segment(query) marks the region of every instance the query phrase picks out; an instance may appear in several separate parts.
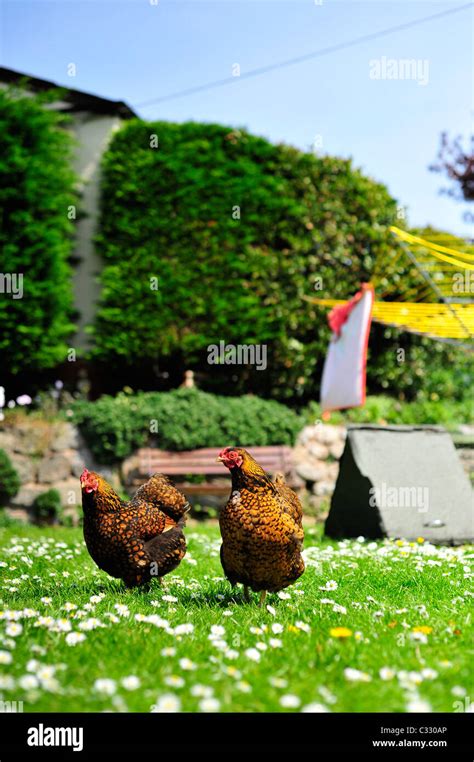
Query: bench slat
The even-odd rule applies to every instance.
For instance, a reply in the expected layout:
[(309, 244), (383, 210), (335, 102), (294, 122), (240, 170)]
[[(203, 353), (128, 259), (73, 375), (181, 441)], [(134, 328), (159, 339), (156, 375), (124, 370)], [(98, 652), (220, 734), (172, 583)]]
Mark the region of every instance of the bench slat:
[[(139, 463), (139, 473), (149, 475), (158, 471), (171, 475), (197, 474), (226, 476), (228, 475), (222, 464), (216, 461), (218, 451), (214, 448), (206, 448), (190, 451), (178, 452), (164, 451), (153, 448), (142, 448), (138, 451)], [(281, 471), (289, 473), (291, 460), (291, 448), (287, 446), (252, 447), (252, 453), (266, 471), (272, 472)]]

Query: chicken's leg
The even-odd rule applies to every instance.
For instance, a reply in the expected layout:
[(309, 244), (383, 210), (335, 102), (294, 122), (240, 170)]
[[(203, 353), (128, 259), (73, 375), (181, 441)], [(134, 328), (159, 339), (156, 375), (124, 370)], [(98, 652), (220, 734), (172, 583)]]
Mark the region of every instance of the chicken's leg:
[(266, 598), (267, 592), (268, 591), (265, 590), (261, 591), (258, 607), (262, 607), (264, 603)]
[(247, 585), (244, 585), (244, 600), (248, 603), (249, 603), (251, 599), (250, 596), (249, 589)]

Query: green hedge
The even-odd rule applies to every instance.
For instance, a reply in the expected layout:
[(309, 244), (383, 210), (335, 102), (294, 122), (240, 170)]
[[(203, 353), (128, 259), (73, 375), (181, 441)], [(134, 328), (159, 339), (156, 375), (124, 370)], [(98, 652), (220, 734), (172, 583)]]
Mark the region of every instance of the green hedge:
[(277, 444), (292, 444), (302, 425), (300, 417), (294, 412), (278, 402), (265, 400), (252, 396), (246, 396), (230, 398), (213, 395), (194, 389), (180, 389), (162, 393), (141, 393), (134, 395), (120, 394), (116, 397), (104, 396), (95, 402), (78, 402), (73, 405), (73, 420), (78, 424), (95, 457), (102, 463), (112, 463), (128, 456), (137, 448), (148, 443), (159, 448), (180, 451), (204, 447), (222, 448), (229, 445), (258, 446)]
[(70, 167), (72, 139), (63, 128), (64, 118), (54, 111), (44, 108), (44, 102), (54, 96), (31, 97), (14, 90), (0, 90), (0, 245), (2, 252), (1, 272), (5, 274), (23, 274), (23, 297), (13, 299), (11, 293), (0, 293), (0, 351), (3, 366), (10, 375), (23, 371), (37, 371), (52, 367), (66, 359), (66, 339), (73, 329), (71, 322), (72, 295), (71, 272), (68, 261), (71, 251), (73, 224), (68, 215), (68, 208), (75, 204), (74, 175)]

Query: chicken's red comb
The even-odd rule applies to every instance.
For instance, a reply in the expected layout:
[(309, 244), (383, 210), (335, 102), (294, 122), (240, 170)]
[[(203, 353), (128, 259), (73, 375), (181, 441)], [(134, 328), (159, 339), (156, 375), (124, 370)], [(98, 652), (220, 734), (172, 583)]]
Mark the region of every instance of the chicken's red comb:
[(87, 468), (84, 468), (84, 469), (81, 475), (80, 479), (83, 480), (87, 479), (90, 473)]

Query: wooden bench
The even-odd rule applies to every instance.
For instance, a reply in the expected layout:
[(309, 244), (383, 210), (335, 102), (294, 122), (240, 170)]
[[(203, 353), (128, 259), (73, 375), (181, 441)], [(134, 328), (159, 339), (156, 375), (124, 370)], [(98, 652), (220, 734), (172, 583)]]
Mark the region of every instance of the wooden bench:
[[(219, 452), (219, 448), (206, 448), (189, 451), (177, 452), (172, 452), (151, 448), (143, 448), (138, 451), (138, 473), (140, 477), (148, 477), (154, 473), (159, 472), (171, 477), (173, 481), (183, 481), (174, 477), (184, 477), (188, 475), (199, 475), (220, 477), (226, 479), (226, 483), (207, 481), (203, 483), (193, 483), (181, 485), (182, 492), (187, 493), (223, 494), (228, 492), (230, 487), (230, 476), (227, 468), (221, 463), (216, 461)], [(290, 446), (269, 446), (265, 447), (253, 447), (249, 449), (252, 455), (263, 468), (272, 476), (279, 471), (285, 475), (290, 473), (292, 467), (291, 458), (292, 451)]]

